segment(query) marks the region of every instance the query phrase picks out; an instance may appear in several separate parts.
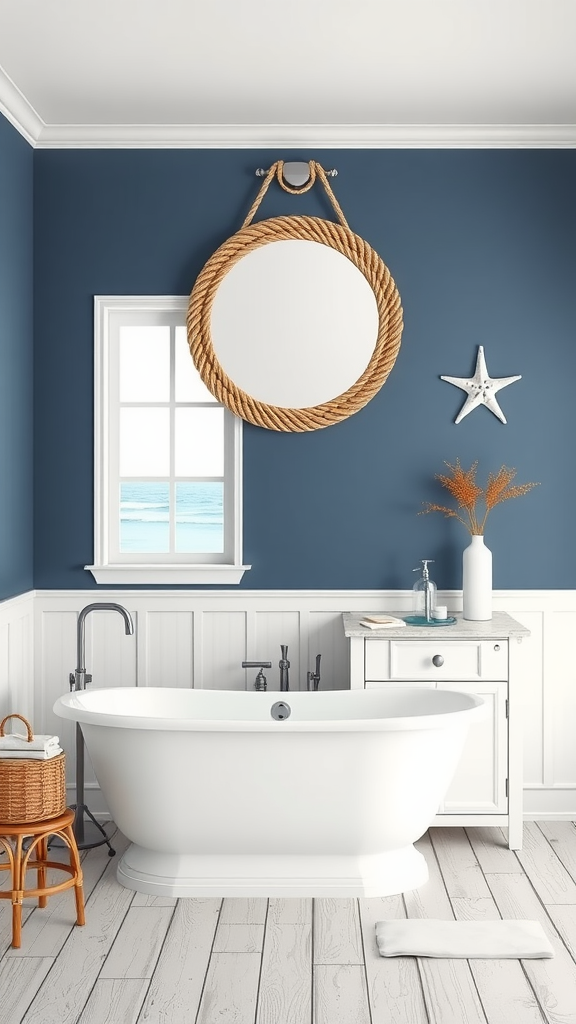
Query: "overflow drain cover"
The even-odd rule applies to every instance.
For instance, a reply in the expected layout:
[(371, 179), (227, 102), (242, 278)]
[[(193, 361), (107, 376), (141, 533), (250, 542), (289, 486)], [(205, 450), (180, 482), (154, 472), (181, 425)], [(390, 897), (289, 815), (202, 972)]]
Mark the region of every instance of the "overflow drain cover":
[(291, 709), (289, 705), (284, 702), (280, 701), (273, 704), (271, 708), (271, 715), (274, 720), (286, 720), (291, 714)]

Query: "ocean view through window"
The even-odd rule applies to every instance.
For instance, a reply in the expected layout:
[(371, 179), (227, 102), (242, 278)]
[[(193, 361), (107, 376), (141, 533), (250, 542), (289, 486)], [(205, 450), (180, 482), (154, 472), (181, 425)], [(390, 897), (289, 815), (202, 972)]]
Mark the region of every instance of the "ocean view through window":
[(188, 483), (176, 483), (174, 500), (170, 502), (170, 488), (163, 483), (121, 483), (120, 520), (120, 549), (125, 552), (166, 552), (170, 550), (170, 506), (174, 506), (175, 524), (175, 551), (188, 552), (221, 552), (223, 548), (223, 484), (218, 482)]
[(90, 570), (98, 582), (201, 583), (238, 583), (246, 568), (241, 563), (241, 423), (208, 391), (191, 360), (186, 333), (187, 297), (102, 297), (95, 298), (95, 558)]

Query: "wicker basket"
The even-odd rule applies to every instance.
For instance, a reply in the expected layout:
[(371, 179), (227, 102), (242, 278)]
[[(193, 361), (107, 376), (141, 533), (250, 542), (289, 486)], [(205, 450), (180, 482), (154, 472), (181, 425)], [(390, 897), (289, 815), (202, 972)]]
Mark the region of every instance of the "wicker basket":
[[(66, 808), (65, 763), (65, 752), (45, 760), (0, 758), (0, 823), (25, 823), (47, 819), (61, 814)], [(33, 733), (29, 723), (21, 714), (7, 715), (0, 724), (0, 737), (4, 737), (4, 727), (9, 718), (18, 718), (26, 725), (28, 742), (32, 741)]]

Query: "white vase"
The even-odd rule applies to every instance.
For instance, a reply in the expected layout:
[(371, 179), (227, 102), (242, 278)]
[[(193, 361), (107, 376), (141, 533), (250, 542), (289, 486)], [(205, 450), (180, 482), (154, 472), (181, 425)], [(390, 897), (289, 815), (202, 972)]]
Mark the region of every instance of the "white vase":
[(482, 535), (472, 535), (470, 545), (463, 550), (463, 618), (470, 620), (488, 620), (492, 618), (492, 552), (484, 545), (484, 539)]

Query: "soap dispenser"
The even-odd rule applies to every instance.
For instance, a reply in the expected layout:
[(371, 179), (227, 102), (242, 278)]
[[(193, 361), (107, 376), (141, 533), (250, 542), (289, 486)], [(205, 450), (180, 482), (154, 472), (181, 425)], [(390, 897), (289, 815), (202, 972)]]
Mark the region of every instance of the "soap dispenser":
[(430, 579), (428, 567), (429, 563), (435, 560), (426, 559), (422, 560), (422, 569), (418, 567), (412, 571), (417, 572), (421, 572), (421, 576), (416, 582), (413, 587), (413, 612), (414, 616), (421, 618), (427, 622), (433, 621), (433, 613), (436, 606), (437, 589), (435, 583)]

